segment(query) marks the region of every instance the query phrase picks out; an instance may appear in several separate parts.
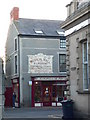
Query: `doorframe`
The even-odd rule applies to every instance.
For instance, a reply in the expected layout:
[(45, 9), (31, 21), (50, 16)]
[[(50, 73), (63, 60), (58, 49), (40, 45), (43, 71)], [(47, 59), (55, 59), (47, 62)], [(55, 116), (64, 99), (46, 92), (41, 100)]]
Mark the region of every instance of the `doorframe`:
[(20, 86), (19, 81), (19, 77), (11, 79), (12, 83), (13, 93), (14, 91), (14, 85), (17, 84), (18, 92), (18, 107), (20, 107)]
[[(51, 100), (52, 98), (52, 93), (51, 95), (52, 91), (52, 86), (50, 85), (42, 85), (42, 102), (44, 107), (45, 105), (43, 104), (49, 104), (45, 106), (51, 106), (52, 102)], [(50, 88), (50, 94), (49, 95), (50, 101), (46, 102), (45, 100), (44, 102), (44, 88), (46, 88), (46, 87)]]

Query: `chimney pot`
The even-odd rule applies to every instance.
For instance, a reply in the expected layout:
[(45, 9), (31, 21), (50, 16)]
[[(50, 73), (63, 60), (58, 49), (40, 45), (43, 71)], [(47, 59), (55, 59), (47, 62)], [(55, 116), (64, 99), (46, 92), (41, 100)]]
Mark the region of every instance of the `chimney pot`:
[(18, 7), (14, 7), (11, 12), (10, 15), (11, 20), (18, 20), (19, 18), (19, 8)]

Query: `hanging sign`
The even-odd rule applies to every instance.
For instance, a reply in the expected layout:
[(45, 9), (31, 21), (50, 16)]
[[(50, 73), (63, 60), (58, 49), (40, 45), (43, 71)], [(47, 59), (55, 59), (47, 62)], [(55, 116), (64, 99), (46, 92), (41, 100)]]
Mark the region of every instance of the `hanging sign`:
[(29, 85), (32, 86), (32, 81), (29, 81)]

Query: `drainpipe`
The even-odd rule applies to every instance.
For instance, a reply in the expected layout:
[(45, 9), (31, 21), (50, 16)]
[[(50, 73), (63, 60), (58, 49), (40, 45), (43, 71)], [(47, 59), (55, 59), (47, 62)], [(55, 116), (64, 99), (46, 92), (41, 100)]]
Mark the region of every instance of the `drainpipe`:
[(20, 102), (20, 46), (19, 35), (18, 37), (18, 67), (19, 79), (19, 107), (21, 107)]

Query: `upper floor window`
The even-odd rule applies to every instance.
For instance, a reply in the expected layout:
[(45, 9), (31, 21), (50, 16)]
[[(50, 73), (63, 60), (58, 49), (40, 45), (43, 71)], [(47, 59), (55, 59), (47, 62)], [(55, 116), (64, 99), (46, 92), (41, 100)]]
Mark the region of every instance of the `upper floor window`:
[(17, 58), (17, 54), (15, 57), (15, 65), (14, 67), (15, 71), (15, 75), (17, 73), (18, 63)]
[(58, 35), (63, 36), (65, 36), (65, 32), (63, 31), (56, 31)]
[(62, 40), (61, 38), (60, 43), (60, 48), (66, 48), (66, 40), (64, 39)]
[(59, 54), (59, 72), (66, 72), (66, 54)]
[(88, 42), (86, 41), (82, 43), (82, 52), (83, 66), (83, 86), (84, 90), (88, 90), (89, 79), (89, 75), (88, 62)]
[(15, 38), (14, 41), (14, 45), (15, 51), (16, 51), (18, 47), (16, 46), (18, 46), (17, 43), (17, 38)]

